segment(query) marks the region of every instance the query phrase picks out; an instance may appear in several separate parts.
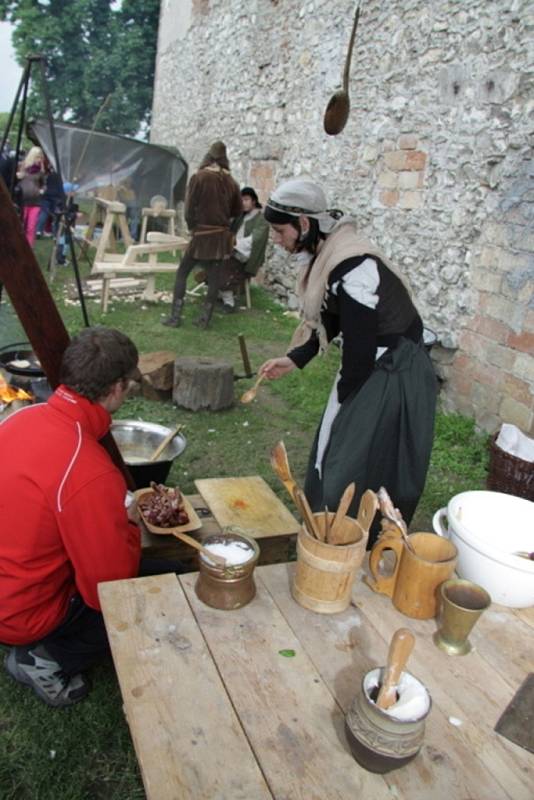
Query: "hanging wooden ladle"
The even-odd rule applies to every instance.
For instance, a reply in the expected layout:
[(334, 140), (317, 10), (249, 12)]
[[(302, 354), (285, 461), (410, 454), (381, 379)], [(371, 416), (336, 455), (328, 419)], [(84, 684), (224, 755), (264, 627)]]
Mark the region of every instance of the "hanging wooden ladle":
[(353, 26), (348, 48), (343, 75), (343, 88), (337, 91), (331, 96), (326, 109), (323, 122), (325, 132), (329, 135), (337, 135), (343, 130), (347, 122), (350, 111), (350, 101), (348, 88), (349, 82), (350, 68), (354, 42), (359, 17), (360, 7), (359, 2), (355, 14)]

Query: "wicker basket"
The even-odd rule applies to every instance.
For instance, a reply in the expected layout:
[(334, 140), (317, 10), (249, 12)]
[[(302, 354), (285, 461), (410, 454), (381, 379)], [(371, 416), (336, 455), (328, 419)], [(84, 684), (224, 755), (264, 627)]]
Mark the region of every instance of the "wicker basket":
[(534, 501), (534, 462), (529, 462), (508, 453), (497, 446), (496, 441), (498, 432), (491, 438), (490, 451), (489, 472), (487, 482), (487, 488), (491, 490), (510, 494)]

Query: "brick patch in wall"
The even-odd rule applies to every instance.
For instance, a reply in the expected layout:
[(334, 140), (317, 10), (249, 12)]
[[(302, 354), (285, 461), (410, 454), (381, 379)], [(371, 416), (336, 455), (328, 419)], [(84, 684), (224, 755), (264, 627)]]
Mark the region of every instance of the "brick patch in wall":
[(507, 339), (507, 343), (511, 348), (530, 354), (534, 360), (534, 333), (524, 331), (518, 334), (511, 331)]
[(379, 198), (382, 204), (388, 206), (394, 206), (398, 203), (400, 195), (398, 191), (394, 190), (385, 190), (380, 193)]
[(474, 331), (490, 339), (499, 344), (504, 344), (508, 342), (508, 336), (514, 335), (510, 327), (504, 323), (490, 317), (477, 314), (469, 324), (469, 327)]
[[(534, 355), (521, 353), (517, 355), (513, 368), (513, 374), (522, 379), (534, 384)], [(534, 386), (533, 388), (533, 400), (534, 398)]]
[(399, 136), (398, 145), (399, 149), (404, 150), (415, 150), (417, 146), (418, 142), (417, 136), (413, 134), (407, 134)]
[(503, 400), (499, 409), (499, 414), (502, 420), (514, 424), (527, 433), (532, 433), (534, 414), (530, 408), (510, 397), (505, 397)]
[(384, 160), (387, 167), (394, 171), (419, 171), (425, 169), (427, 154), (421, 151), (396, 150), (384, 153)]
[(249, 172), (249, 183), (256, 191), (262, 204), (265, 204), (274, 187), (277, 162), (270, 160), (252, 160)]
[(472, 400), (476, 407), (485, 409), (488, 413), (495, 414), (498, 412), (501, 401), (501, 397), (495, 391), (493, 387), (481, 383), (475, 382), (473, 386), (472, 396)]
[(532, 391), (529, 383), (522, 380), (511, 375), (506, 375), (504, 381), (504, 386), (503, 386), (505, 393), (517, 401), (528, 407), (528, 406), (532, 407), (533, 399)]

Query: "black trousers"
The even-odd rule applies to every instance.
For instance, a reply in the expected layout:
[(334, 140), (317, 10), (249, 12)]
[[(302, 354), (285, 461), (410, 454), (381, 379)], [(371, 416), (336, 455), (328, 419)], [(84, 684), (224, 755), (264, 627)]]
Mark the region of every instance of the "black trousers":
[[(45, 637), (26, 646), (31, 649), (40, 646), (44, 647), (51, 658), (57, 662), (65, 673), (71, 676), (83, 671), (109, 656), (110, 652), (104, 621), (102, 613), (87, 606), (79, 595), (75, 595), (71, 600), (65, 617), (59, 626)], [(184, 571), (181, 562), (171, 560), (142, 558), (139, 571), (139, 576), (153, 575)]]
[(206, 299), (206, 303), (215, 305), (222, 277), (222, 261), (203, 261), (195, 259), (187, 254), (182, 259), (176, 274), (173, 296), (173, 301), (183, 300), (186, 292), (187, 279), (192, 270), (196, 267), (205, 271), (208, 289)]

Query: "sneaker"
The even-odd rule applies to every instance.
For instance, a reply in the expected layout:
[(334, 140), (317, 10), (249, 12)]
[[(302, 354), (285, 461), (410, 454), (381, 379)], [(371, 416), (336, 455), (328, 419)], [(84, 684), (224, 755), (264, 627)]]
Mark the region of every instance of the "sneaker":
[(67, 707), (82, 700), (89, 693), (89, 684), (82, 674), (70, 677), (65, 674), (58, 663), (52, 660), (44, 648), (37, 646), (34, 650), (24, 647), (12, 647), (5, 659), (4, 663), (6, 671), (18, 682), (31, 687), (41, 700), (51, 707)]

